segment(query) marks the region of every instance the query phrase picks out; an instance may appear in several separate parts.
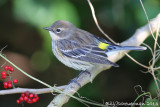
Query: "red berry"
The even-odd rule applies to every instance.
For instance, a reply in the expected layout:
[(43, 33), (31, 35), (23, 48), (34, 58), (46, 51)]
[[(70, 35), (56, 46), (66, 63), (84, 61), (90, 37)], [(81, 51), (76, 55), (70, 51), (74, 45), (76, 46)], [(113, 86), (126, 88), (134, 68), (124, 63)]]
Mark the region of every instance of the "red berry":
[(29, 96), (29, 91), (26, 91), (25, 94), (27, 96)]
[(9, 86), (4, 86), (5, 89), (9, 88), (7, 87)]
[(11, 83), (10, 79), (8, 82), (9, 83)]
[(12, 88), (12, 84), (10, 83), (8, 83), (8, 87), (11, 88)]
[(37, 100), (38, 99), (34, 98), (33, 97), (32, 102), (37, 102)]
[(21, 93), (21, 97), (25, 97), (25, 93)]
[(2, 72), (1, 73), (2, 76), (6, 76), (6, 72), (4, 71)]
[(4, 88), (8, 88), (8, 83), (6, 82), (3, 83), (4, 87)]
[(6, 66), (3, 68), (7, 71), (9, 69), (8, 66)]
[(9, 66), (8, 65), (8, 69), (11, 69), (13, 67)]
[(14, 68), (10, 68), (10, 71), (13, 72), (14, 70)]
[(17, 104), (21, 103), (20, 102), (20, 100), (16, 100)]
[(2, 76), (2, 79), (6, 79), (6, 76)]
[(13, 83), (18, 83), (18, 81), (19, 80), (15, 79), (14, 78)]
[(39, 97), (36, 97), (37, 100), (39, 100)]
[(24, 101), (24, 98), (22, 97), (19, 98), (20, 101)]
[(33, 96), (33, 94), (29, 94), (29, 97), (32, 98)]
[(28, 100), (28, 96), (24, 96), (24, 100), (27, 101)]
[(34, 94), (35, 99), (37, 97), (39, 96), (36, 94)]
[(9, 76), (8, 72), (7, 74), (6, 72), (6, 76)]
[(3, 83), (4, 86), (8, 86), (8, 83), (6, 82)]
[(31, 104), (32, 103), (33, 103), (31, 99), (29, 98), (27, 101), (27, 103)]

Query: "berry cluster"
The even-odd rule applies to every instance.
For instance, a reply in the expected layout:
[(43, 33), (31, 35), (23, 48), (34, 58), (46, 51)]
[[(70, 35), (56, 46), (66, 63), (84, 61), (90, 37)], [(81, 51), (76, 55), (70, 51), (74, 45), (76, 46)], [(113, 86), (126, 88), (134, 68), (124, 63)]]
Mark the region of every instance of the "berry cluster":
[[(10, 66), (6, 66), (5, 65), (4, 70), (6, 70), (1, 72), (2, 79), (6, 79), (8, 76), (10, 80), (6, 82), (3, 83), (5, 89), (6, 88), (11, 88), (14, 87), (12, 88), (16, 87), (13, 85), (19, 82), (18, 81), (17, 79), (12, 80), (11, 75), (14, 70), (15, 69)], [(24, 102), (31, 104), (36, 102), (40, 99), (39, 98), (37, 94), (30, 93), (29, 91), (25, 91), (27, 92), (21, 94), (20, 98), (16, 101), (18, 104)]]
[[(6, 70), (1, 72), (2, 79), (6, 79), (6, 77), (10, 77), (10, 79), (11, 79), (10, 75), (14, 70), (15, 69), (10, 66), (6, 66), (5, 65), (4, 70)], [(12, 88), (13, 84), (14, 83), (18, 83), (18, 81), (19, 80), (15, 79), (14, 79), (12, 84), (11, 80), (8, 81), (9, 82), (4, 82), (3, 84), (5, 89), (6, 88)]]
[(24, 92), (26, 93), (21, 93), (21, 97), (16, 101), (18, 104), (22, 102), (27, 101), (25, 102), (31, 104), (36, 102), (40, 99), (39, 98), (37, 94), (29, 93), (29, 91)]

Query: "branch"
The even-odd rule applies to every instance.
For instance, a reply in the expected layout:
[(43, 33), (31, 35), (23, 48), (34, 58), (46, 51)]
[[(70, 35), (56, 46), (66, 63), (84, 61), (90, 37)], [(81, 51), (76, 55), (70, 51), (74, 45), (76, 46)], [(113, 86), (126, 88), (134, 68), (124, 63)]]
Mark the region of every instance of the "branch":
[[(28, 91), (35, 94), (42, 94), (54, 92), (55, 91), (51, 88), (48, 88), (36, 89), (22, 88), (15, 88), (13, 89), (1, 90), (0, 93), (0, 95), (12, 94), (21, 93), (26, 93), (24, 92)], [(60, 90), (64, 90), (66, 86), (61, 86), (57, 87), (54, 87)]]
[[(128, 46), (126, 45), (134, 46), (138, 46), (143, 43), (143, 41), (151, 35), (151, 31), (152, 32), (154, 33), (158, 28), (158, 24), (160, 24), (160, 13), (157, 17), (150, 21), (151, 30), (150, 32), (149, 24), (146, 25), (136, 30), (135, 34), (127, 40), (121, 43), (121, 45)], [(111, 68), (111, 66), (107, 65), (96, 65), (88, 71), (91, 73), (92, 77), (93, 78), (89, 77), (91, 76), (85, 73), (81, 73), (78, 78), (77, 81), (77, 82), (81, 84), (81, 87), (79, 87), (76, 83), (72, 82), (66, 86), (66, 87), (63, 91), (63, 92), (68, 94), (73, 95), (82, 87), (86, 84), (93, 80), (99, 73), (103, 71)], [(61, 107), (61, 106), (69, 101), (70, 97), (64, 94), (60, 94), (58, 95), (52, 100), (48, 106), (49, 107)], [(128, 52), (130, 51), (126, 51), (122, 52), (118, 52), (115, 54), (109, 57), (108, 59), (113, 62), (116, 62), (125, 56), (125, 53), (123, 52)]]

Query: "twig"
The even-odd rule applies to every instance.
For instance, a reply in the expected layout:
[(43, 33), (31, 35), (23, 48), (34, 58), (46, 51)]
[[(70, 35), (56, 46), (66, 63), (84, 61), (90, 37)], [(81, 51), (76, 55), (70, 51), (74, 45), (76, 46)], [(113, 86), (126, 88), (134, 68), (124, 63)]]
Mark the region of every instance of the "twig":
[[(14, 89), (0, 90), (0, 95), (13, 94), (22, 93), (26, 93), (24, 92), (28, 91), (32, 93), (39, 94), (49, 93), (53, 92), (52, 88), (48, 88), (36, 89), (22, 88), (14, 88)], [(61, 86), (57, 87), (54, 87), (60, 90), (64, 90), (66, 86)]]
[(96, 25), (102, 34), (106, 36), (112, 43), (117, 44), (117, 43), (108, 36), (101, 28), (98, 23), (95, 13), (94, 8), (91, 2), (89, 1), (91, 0), (87, 0), (89, 5), (90, 6), (93, 18)]
[(153, 38), (154, 38), (155, 41), (155, 38), (151, 29), (151, 27), (149, 19), (146, 11), (142, 2), (142, 0), (140, 0), (141, 5), (146, 16), (148, 22), (149, 28)]
[[(55, 88), (50, 85), (32, 76), (27, 73), (21, 69), (19, 67), (9, 60), (4, 56), (0, 53), (0, 57), (1, 57), (6, 61), (12, 65), (22, 73), (32, 79), (50, 88)], [(57, 91), (58, 91), (58, 90), (57, 89)]]
[(126, 57), (127, 56), (133, 61), (137, 64), (147, 69), (149, 69), (149, 67), (142, 64), (133, 58), (128, 54), (125, 52)]
[(148, 45), (144, 43), (141, 43), (144, 45), (149, 49), (153, 57), (153, 52), (151, 47)]
[[(155, 70), (153, 69), (156, 62), (156, 49), (158, 37), (159, 33), (159, 29), (157, 29), (155, 41), (154, 46), (154, 51), (152, 65), (150, 67), (152, 71), (152, 75), (154, 79), (158, 92), (159, 92), (159, 86), (157, 82), (157, 80), (155, 76), (155, 72), (154, 74)], [(160, 25), (159, 27), (160, 23), (159, 25), (158, 23), (158, 28), (160, 28)], [(159, 46), (159, 45), (158, 44), (158, 46)]]

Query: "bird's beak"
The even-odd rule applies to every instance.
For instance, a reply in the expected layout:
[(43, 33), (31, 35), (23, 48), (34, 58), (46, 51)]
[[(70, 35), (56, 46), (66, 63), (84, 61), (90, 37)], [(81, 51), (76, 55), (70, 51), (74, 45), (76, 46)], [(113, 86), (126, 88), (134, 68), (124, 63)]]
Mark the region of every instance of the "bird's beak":
[(50, 32), (51, 28), (50, 27), (46, 27), (42, 29), (49, 30)]

